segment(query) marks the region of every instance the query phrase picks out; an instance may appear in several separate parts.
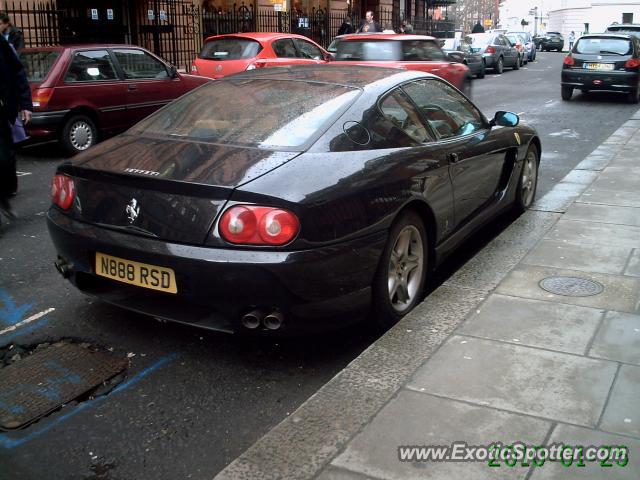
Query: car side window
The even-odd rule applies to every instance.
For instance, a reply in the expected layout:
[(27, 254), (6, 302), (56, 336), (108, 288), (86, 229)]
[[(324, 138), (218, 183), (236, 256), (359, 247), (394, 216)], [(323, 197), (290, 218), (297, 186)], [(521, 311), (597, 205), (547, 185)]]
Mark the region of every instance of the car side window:
[(405, 85), (402, 88), (418, 107), (422, 115), (437, 134), (439, 139), (447, 139), (472, 134), (484, 128), (484, 122), (480, 113), (468, 100), (452, 87), (437, 79), (415, 81)]
[(385, 97), (379, 104), (380, 110), (385, 118), (395, 126), (416, 142), (421, 143), (433, 140), (415, 108), (409, 99), (400, 89), (396, 89), (395, 91)]
[(317, 47), (311, 43), (307, 41), (299, 39), (293, 39), (298, 49), (300, 56), (303, 58), (319, 60), (323, 60), (324, 56), (321, 50)]
[(402, 41), (403, 60), (408, 61), (440, 61), (444, 60), (445, 55), (435, 41), (427, 40), (412, 40), (410, 41)]
[(170, 78), (166, 66), (161, 62), (144, 51), (136, 49), (114, 49), (113, 52), (124, 73), (126, 79), (160, 79), (162, 80)]
[(80, 51), (75, 53), (65, 76), (64, 81), (68, 83), (98, 81), (116, 80), (117, 76), (110, 56), (107, 50), (93, 50), (91, 51)]
[(281, 39), (273, 42), (272, 46), (275, 54), (279, 58), (298, 58), (298, 54), (294, 45), (292, 39)]

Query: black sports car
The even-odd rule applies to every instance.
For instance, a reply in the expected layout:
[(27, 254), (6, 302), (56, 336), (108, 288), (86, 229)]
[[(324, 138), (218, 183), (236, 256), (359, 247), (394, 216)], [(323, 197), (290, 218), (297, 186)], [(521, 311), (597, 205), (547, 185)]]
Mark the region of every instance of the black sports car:
[(514, 113), (498, 112), (491, 122), (464, 96), (444, 80), (429, 74), (395, 69), (325, 65), (254, 70), (205, 85), (165, 107), (121, 135), (80, 154), (59, 167), (53, 182), (53, 204), (48, 213), (49, 230), (58, 253), (57, 269), (83, 292), (120, 306), (152, 316), (228, 332), (292, 333), (337, 327), (370, 311), (369, 320), (383, 326), (390, 326), (418, 304), (426, 276), (468, 235), (504, 209), (525, 210), (534, 200), (541, 147), (535, 129), (520, 124)]

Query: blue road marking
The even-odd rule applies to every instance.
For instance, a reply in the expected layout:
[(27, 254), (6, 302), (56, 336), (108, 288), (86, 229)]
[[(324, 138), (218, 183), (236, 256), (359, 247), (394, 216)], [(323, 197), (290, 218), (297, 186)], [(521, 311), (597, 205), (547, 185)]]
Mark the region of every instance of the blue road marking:
[(19, 306), (17, 306), (7, 291), (0, 289), (0, 301), (4, 306), (0, 310), (0, 322), (4, 323), (7, 326), (11, 326), (21, 321), (23, 316), (34, 304), (26, 304)]
[(71, 418), (81, 412), (103, 401), (110, 396), (121, 392), (137, 383), (159, 368), (179, 357), (177, 353), (173, 353), (164, 357), (126, 381), (117, 386), (110, 394), (87, 401), (79, 405), (69, 412), (57, 418), (41, 428), (21, 437), (14, 438), (8, 434), (0, 434), (0, 448), (11, 449), (24, 444), (42, 435), (55, 426), (60, 424)]

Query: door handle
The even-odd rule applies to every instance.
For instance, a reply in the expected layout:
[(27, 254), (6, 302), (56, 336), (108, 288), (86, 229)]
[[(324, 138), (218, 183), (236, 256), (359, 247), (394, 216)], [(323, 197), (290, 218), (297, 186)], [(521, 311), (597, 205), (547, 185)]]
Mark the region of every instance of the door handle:
[(134, 91), (138, 89), (138, 87), (137, 86), (133, 84), (129, 84), (128, 86), (128, 90), (130, 91)]
[(448, 159), (450, 163), (457, 163), (459, 160), (459, 155), (456, 153), (449, 153), (448, 155)]

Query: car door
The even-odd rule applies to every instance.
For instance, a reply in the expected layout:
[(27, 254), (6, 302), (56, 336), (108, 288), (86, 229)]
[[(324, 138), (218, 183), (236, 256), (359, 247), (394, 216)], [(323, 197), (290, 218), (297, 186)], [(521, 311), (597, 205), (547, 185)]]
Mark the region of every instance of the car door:
[(56, 86), (56, 103), (60, 105), (61, 109), (69, 109), (81, 107), (87, 107), (96, 112), (99, 130), (118, 130), (126, 127), (126, 87), (120, 77), (107, 49), (92, 49), (90, 50), (80, 50), (73, 52), (69, 65), (60, 85)]
[(516, 47), (512, 45), (508, 38), (503, 35), (499, 35), (497, 40), (503, 47), (504, 57), (505, 61), (505, 65), (511, 66), (515, 65), (518, 60), (518, 55)]
[(172, 77), (167, 65), (144, 50), (135, 48), (113, 48), (112, 52), (123, 74), (126, 87), (126, 105), (129, 124), (133, 125), (180, 95), (183, 89), (181, 84), (182, 80), (179, 76)]
[(293, 41), (298, 53), (299, 58), (306, 60), (311, 64), (322, 64), (326, 63), (326, 57), (325, 53), (319, 47), (308, 41), (294, 37)]
[(416, 104), (421, 114), (435, 132), (438, 146), (445, 151), (449, 167), (449, 173), (453, 189), (455, 218), (454, 222), (457, 227), (471, 220), (484, 206), (495, 198), (505, 164), (506, 149), (497, 148), (491, 137), (489, 125), (476, 107), (453, 88), (439, 79), (420, 79), (405, 85), (403, 89)]

